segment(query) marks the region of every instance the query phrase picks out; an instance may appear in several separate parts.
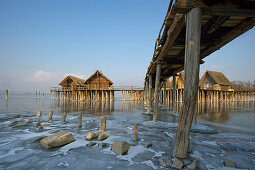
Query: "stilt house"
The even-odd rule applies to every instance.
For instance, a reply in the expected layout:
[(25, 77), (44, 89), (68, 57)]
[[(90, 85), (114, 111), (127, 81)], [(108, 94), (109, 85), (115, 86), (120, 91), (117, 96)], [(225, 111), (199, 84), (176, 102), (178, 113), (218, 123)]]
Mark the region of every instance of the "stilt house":
[(72, 88), (81, 87), (85, 87), (85, 80), (69, 75), (67, 77), (62, 80), (62, 81), (58, 84), (64, 88)]
[(93, 74), (85, 81), (85, 85), (86, 85), (88, 89), (109, 89), (109, 87), (111, 87), (113, 83), (111, 80), (106, 77), (103, 73), (98, 70)]
[(81, 79), (70, 75), (63, 79), (63, 80), (58, 84), (64, 88), (68, 89), (69, 88), (76, 88), (81, 87), (84, 89), (94, 90), (105, 89), (105, 90), (112, 86), (113, 82), (109, 79), (101, 72), (98, 70), (93, 74), (86, 80)]
[[(184, 89), (184, 72), (179, 72), (176, 77), (176, 84), (175, 82), (176, 86), (176, 89)], [(171, 80), (171, 89), (173, 86), (173, 80)]]
[(228, 80), (224, 74), (220, 72), (210, 71), (206, 71), (202, 78), (201, 79), (199, 83), (200, 89), (209, 90), (214, 90), (229, 91), (233, 91), (232, 85), (230, 81)]

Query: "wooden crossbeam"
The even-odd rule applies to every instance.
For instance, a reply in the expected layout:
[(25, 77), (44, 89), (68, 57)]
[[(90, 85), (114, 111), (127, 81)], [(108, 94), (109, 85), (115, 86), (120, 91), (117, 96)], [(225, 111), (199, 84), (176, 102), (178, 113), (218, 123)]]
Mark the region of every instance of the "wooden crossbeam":
[(204, 58), (214, 52), (214, 51), (218, 50), (225, 45), (242, 34), (249, 30), (255, 26), (255, 17), (253, 18), (248, 18), (246, 19), (241, 23), (237, 26), (232, 29), (233, 30), (218, 39), (219, 40), (215, 41), (211, 44), (205, 49), (201, 52), (201, 58)]

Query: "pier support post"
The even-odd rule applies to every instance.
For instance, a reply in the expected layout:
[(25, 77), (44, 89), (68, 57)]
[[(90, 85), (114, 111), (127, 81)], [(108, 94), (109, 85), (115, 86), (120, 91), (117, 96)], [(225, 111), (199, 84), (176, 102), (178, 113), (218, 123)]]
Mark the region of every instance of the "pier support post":
[(151, 110), (151, 105), (152, 91), (152, 77), (153, 76), (149, 75), (149, 87), (148, 98), (147, 113), (150, 114)]
[(154, 108), (153, 121), (157, 121), (158, 108), (159, 98), (159, 91), (162, 90), (158, 88), (160, 88), (160, 81), (161, 69), (161, 65), (159, 62), (157, 65), (156, 77), (155, 84), (155, 89), (154, 104)]
[(167, 98), (166, 100), (167, 96), (166, 85), (166, 81), (164, 81), (163, 86), (164, 89), (163, 98), (164, 107), (166, 107), (166, 102)]
[(185, 70), (184, 91), (184, 97), (183, 108), (180, 115), (176, 137), (174, 149), (174, 156), (178, 158), (186, 158), (189, 144), (190, 140), (189, 138), (192, 121), (195, 110), (196, 109), (199, 78), (200, 56), (200, 47), (201, 25), (200, 21), (201, 19), (201, 12), (200, 8), (192, 8), (186, 15), (187, 24), (186, 29), (185, 57), (184, 72)]
[(176, 95), (176, 76), (173, 76), (173, 87), (172, 98), (173, 108), (173, 112), (175, 112), (176, 107), (175, 109)]

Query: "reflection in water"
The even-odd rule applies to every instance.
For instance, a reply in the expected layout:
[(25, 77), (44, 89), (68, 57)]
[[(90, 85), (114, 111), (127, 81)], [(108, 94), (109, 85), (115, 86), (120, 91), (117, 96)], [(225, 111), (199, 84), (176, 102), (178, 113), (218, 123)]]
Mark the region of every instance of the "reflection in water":
[(91, 101), (80, 101), (60, 100), (51, 100), (50, 103), (50, 107), (51, 109), (60, 110), (60, 112), (81, 112), (93, 114), (98, 115), (110, 115), (110, 113), (114, 111), (125, 112), (133, 112), (133, 109), (142, 103), (138, 101)]
[[(250, 101), (251, 102), (199, 102), (197, 108), (197, 114), (199, 117), (200, 118), (208, 121), (217, 122), (223, 122), (221, 123), (227, 122), (230, 118), (230, 112), (254, 112), (254, 102)], [(174, 104), (173, 103), (169, 103), (168, 106), (169, 110), (172, 111), (179, 113), (181, 112), (182, 103), (178, 103)]]

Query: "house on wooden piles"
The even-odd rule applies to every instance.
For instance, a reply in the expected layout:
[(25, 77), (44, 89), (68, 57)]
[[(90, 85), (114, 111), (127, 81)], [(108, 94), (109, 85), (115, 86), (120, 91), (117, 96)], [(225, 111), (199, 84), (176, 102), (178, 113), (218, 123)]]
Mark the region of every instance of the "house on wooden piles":
[(81, 87), (85, 87), (85, 80), (69, 75), (63, 79), (63, 80), (58, 84), (64, 88), (68, 89), (73, 88)]
[(226, 77), (223, 73), (214, 71), (209, 71), (207, 70), (201, 79), (199, 83), (200, 89), (208, 90), (212, 90), (229, 91), (234, 91), (234, 90), (231, 83)]
[[(176, 77), (176, 83), (175, 81), (176, 87), (176, 89), (184, 89), (184, 72), (179, 72)], [(171, 80), (170, 87), (172, 90), (173, 86), (173, 80)]]
[(99, 70), (95, 70), (97, 71), (89, 77), (84, 83), (88, 89), (109, 89), (113, 84), (113, 82), (109, 79), (101, 72)]
[(76, 88), (81, 88), (85, 90), (85, 89), (92, 90), (98, 90), (102, 89), (106, 90), (110, 88), (113, 84), (113, 82), (109, 79), (101, 72), (98, 70), (93, 74), (86, 80), (81, 79), (73, 76), (69, 75), (62, 80), (59, 84), (63, 88), (69, 89)]

